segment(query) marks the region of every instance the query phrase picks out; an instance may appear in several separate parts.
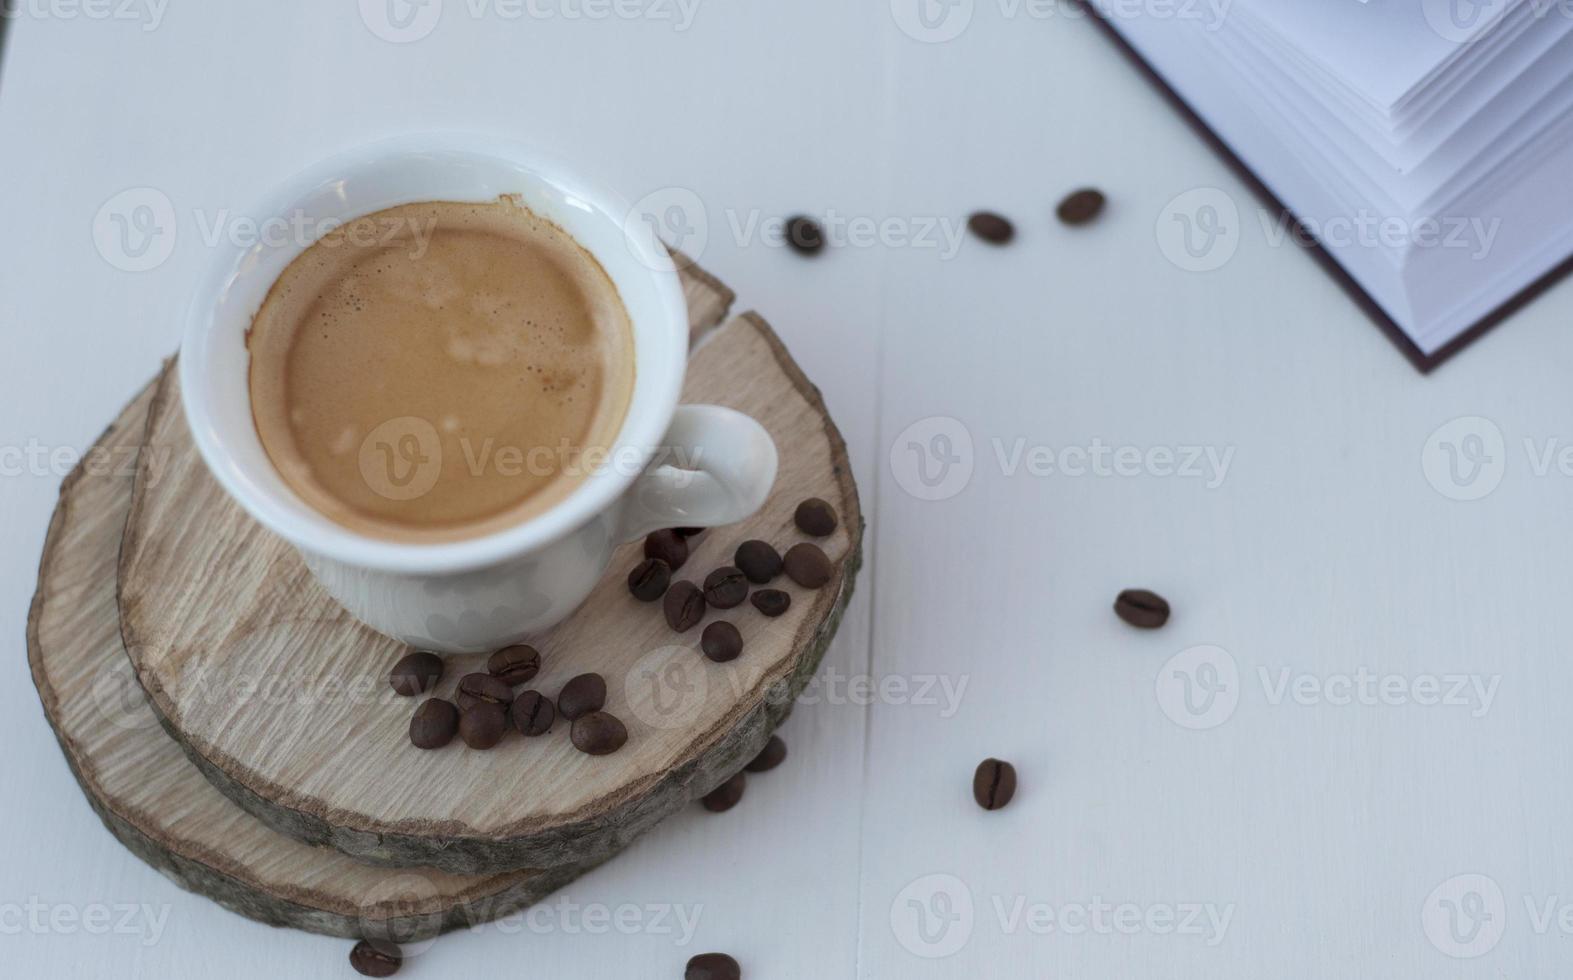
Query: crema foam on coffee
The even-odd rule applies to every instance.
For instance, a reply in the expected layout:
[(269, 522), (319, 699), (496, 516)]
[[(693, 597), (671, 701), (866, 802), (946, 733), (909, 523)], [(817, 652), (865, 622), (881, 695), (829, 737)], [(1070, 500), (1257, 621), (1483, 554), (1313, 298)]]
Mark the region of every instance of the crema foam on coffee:
[(636, 371), (631, 323), (614, 284), (599, 263), (560, 227), (507, 198), (489, 203), (432, 202), (399, 206), (358, 219), (322, 237), (289, 265), (267, 295), (248, 334), (250, 394), (254, 420), (264, 448), (283, 479), (306, 503), (343, 526), (372, 536), (409, 541), (457, 540), (493, 532), (539, 514), (566, 498), (594, 467), (598, 458), (613, 446), (631, 401)]

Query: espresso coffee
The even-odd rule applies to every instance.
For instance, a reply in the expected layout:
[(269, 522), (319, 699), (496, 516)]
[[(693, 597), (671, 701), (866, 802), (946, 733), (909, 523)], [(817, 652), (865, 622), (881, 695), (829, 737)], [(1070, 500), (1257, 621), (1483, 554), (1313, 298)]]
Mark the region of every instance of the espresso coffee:
[(537, 515), (564, 499), (606, 457), (626, 416), (636, 377), (631, 322), (613, 283), (599, 263), (561, 228), (508, 198), (488, 203), (432, 202), (399, 206), (358, 219), (323, 236), (288, 266), (269, 292), (248, 333), (250, 395), (255, 425), (266, 452), (282, 477), (305, 502), (345, 527), (374, 536), (411, 541), (453, 540), (487, 534)]

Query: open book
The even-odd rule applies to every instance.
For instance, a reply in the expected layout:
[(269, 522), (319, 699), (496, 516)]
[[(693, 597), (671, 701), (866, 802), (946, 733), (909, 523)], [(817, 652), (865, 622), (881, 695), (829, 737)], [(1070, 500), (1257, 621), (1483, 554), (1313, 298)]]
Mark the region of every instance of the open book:
[(1573, 0), (1085, 0), (1114, 34), (1215, 137), (1255, 184), (1298, 221), (1297, 238), (1309, 232), (1339, 275), (1421, 368), (1426, 370), (1539, 292), (1572, 266), (1573, 244)]

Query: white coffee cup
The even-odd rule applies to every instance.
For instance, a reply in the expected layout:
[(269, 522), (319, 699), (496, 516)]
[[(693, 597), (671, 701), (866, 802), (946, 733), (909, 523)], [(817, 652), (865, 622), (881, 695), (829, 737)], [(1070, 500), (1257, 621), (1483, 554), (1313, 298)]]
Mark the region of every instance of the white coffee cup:
[[(445, 652), (485, 652), (530, 638), (572, 613), (602, 577), (617, 546), (660, 527), (732, 524), (759, 509), (774, 483), (777, 451), (765, 428), (741, 413), (717, 406), (678, 405), (688, 357), (689, 325), (682, 287), (666, 249), (620, 198), (527, 148), (499, 138), (427, 134), (388, 140), (340, 154), (297, 175), (247, 213), (264, 229), (305, 229), (305, 233), (266, 234), (255, 245), (223, 245), (190, 305), (178, 364), (185, 413), (197, 447), (217, 481), (256, 521), (294, 545), (326, 591), (365, 624), (414, 647)], [(441, 543), (407, 543), (363, 535), (334, 522), (302, 501), (278, 474), (261, 444), (251, 410), (245, 335), (270, 286), (293, 258), (337, 224), (396, 205), (424, 201), (492, 201), (507, 193), (563, 228), (599, 261), (619, 291), (633, 326), (636, 378), (627, 416), (604, 465), (593, 468), (566, 499), (539, 515), (486, 536)], [(660, 450), (671, 450), (683, 469), (657, 457)]]

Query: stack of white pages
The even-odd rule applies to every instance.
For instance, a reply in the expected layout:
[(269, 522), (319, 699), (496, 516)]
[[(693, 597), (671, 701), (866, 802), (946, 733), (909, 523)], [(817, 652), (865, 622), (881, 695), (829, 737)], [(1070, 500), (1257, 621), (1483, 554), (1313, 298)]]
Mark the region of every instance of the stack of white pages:
[(1090, 0), (1103, 18), (1304, 227), (1425, 358), (1430, 358), (1546, 281), (1573, 253), (1573, 1), (1559, 0)]

